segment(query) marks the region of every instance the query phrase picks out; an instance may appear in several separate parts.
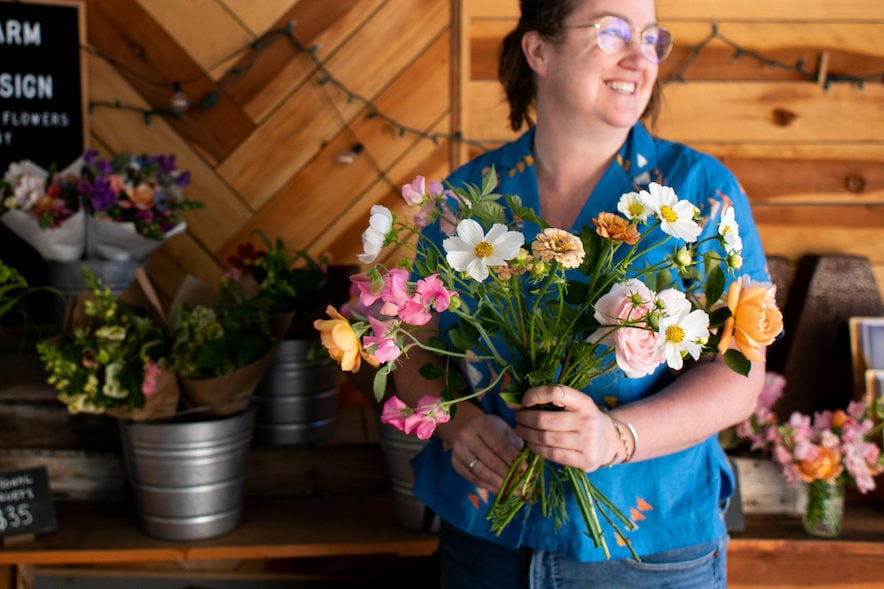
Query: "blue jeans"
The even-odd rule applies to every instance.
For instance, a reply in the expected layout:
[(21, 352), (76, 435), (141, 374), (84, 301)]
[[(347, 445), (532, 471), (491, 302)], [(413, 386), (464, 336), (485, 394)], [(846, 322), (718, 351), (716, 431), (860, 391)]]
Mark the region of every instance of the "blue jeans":
[(583, 588), (618, 589), (723, 589), (727, 587), (726, 569), (727, 534), (715, 541), (645, 556), (640, 564), (630, 559), (585, 563), (578, 562), (560, 553), (509, 548), (468, 535), (443, 522), (439, 533), (440, 577), (440, 589), (579, 589)]

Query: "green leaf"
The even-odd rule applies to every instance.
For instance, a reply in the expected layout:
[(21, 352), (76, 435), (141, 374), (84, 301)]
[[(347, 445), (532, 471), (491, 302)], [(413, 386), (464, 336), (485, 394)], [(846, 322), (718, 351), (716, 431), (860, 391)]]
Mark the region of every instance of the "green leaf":
[(477, 333), (470, 333), (463, 329), (459, 328), (457, 329), (453, 329), (448, 332), (448, 335), (452, 343), (457, 350), (465, 351), (474, 347), (477, 342)]
[(429, 363), (425, 363), (419, 368), (419, 372), (424, 379), (429, 380), (434, 380), (442, 377), (445, 372), (442, 368), (437, 365)]
[(374, 376), (373, 383), (373, 393), (376, 401), (381, 402), (386, 393), (389, 370), (388, 365), (384, 365), (381, 369), (377, 370)]
[(488, 171), (484, 175), (482, 181), (482, 194), (485, 195), (490, 194), (494, 191), (498, 184), (498, 178), (494, 166), (491, 166)]
[(710, 269), (708, 274), (704, 289), (706, 297), (707, 305), (711, 305), (720, 299), (724, 291), (725, 279), (724, 273), (719, 266), (715, 266)]
[(579, 305), (585, 301), (589, 293), (589, 288), (587, 284), (577, 281), (568, 281), (563, 298), (565, 302), (571, 305)]
[(726, 363), (733, 371), (744, 376), (748, 376), (751, 367), (751, 363), (742, 353), (737, 350), (730, 349), (724, 355)]
[(522, 395), (518, 393), (506, 392), (500, 392), (499, 396), (505, 403), (518, 406), (521, 405), (521, 399)]

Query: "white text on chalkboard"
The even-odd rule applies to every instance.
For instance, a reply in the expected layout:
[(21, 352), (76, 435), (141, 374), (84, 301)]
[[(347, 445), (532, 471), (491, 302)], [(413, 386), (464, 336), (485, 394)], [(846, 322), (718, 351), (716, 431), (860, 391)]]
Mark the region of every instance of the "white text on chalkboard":
[(18, 21), (10, 19), (3, 22), (0, 26), (0, 44), (9, 45), (32, 46), (39, 46), (42, 44), (41, 31), (41, 26), (39, 22)]

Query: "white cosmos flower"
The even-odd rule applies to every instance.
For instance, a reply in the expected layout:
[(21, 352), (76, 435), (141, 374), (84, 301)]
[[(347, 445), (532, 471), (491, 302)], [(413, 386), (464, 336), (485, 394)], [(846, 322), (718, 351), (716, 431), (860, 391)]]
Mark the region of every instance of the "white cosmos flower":
[(734, 254), (741, 255), (742, 247), (742, 241), (739, 232), (739, 226), (735, 218), (735, 212), (733, 207), (729, 206), (724, 209), (718, 228), (718, 232), (721, 237), (722, 245), (728, 255)]
[(505, 225), (496, 222), (486, 236), (481, 225), (473, 219), (464, 219), (457, 224), (456, 235), (443, 240), (443, 245), (448, 263), (458, 272), (466, 272), (475, 280), (482, 282), (489, 276), (488, 267), (505, 265), (507, 261), (516, 257), (524, 242), (524, 237), (521, 233), (508, 230)]
[(680, 370), (683, 366), (683, 357), (685, 353), (690, 354), (692, 358), (697, 359), (700, 354), (702, 345), (708, 338), (709, 317), (704, 311), (697, 309), (687, 313), (683, 311), (674, 315), (665, 315), (660, 318), (658, 330), (658, 352), (661, 348), (669, 367), (675, 370)]
[(653, 182), (648, 185), (648, 191), (643, 190), (641, 194), (647, 206), (652, 209), (661, 222), (661, 229), (666, 233), (689, 243), (695, 242), (701, 232), (701, 228), (693, 219), (695, 211), (694, 205), (686, 200), (679, 200), (673, 189), (667, 186), (662, 186)]
[(361, 262), (368, 264), (373, 262), (377, 257), (385, 242), (387, 236), (390, 232), (392, 228), (393, 218), (391, 211), (387, 208), (381, 205), (373, 205), (370, 210), (370, 216), (369, 227), (362, 233), (362, 240), (364, 253), (356, 255)]
[(628, 219), (633, 221), (645, 222), (652, 211), (645, 203), (641, 195), (637, 192), (630, 192), (622, 194), (618, 202), (617, 209), (621, 213)]

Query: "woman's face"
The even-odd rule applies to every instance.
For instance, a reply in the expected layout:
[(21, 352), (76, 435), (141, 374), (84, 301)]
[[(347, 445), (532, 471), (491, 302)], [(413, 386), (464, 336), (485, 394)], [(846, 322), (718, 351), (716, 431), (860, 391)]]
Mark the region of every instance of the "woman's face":
[(566, 27), (595, 24), (604, 16), (616, 16), (632, 25), (632, 41), (617, 55), (611, 55), (603, 51), (596, 42), (598, 31), (592, 27), (565, 28), (557, 42), (548, 46), (545, 72), (537, 77), (538, 100), (549, 100), (557, 110), (593, 126), (601, 124), (617, 128), (629, 128), (639, 120), (650, 98), (658, 72), (658, 65), (644, 58), (638, 39), (642, 30), (657, 21), (653, 0), (584, 0), (565, 20)]

